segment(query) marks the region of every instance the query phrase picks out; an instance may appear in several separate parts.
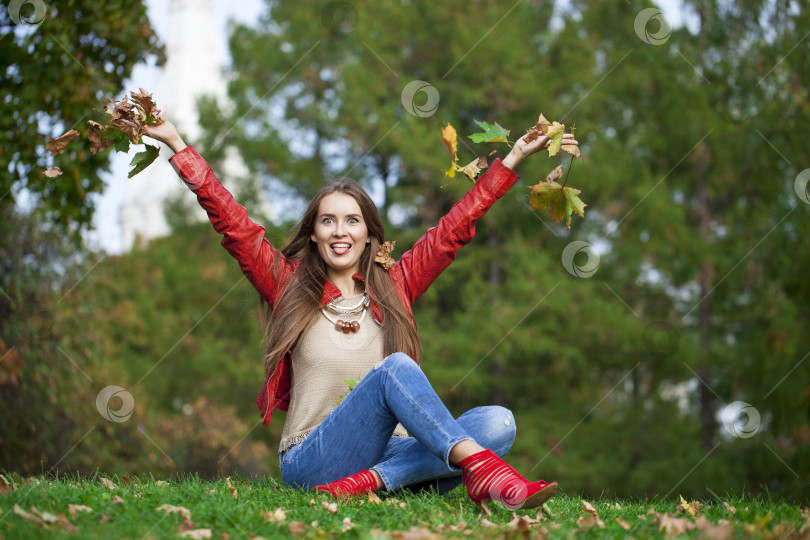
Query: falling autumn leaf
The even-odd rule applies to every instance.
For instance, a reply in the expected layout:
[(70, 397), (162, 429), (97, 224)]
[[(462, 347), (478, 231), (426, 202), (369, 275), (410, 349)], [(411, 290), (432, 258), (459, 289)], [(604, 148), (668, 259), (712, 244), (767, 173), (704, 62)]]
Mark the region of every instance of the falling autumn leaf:
[(490, 124), (484, 121), (475, 120), (475, 122), (484, 132), (475, 133), (467, 136), (475, 143), (490, 142), (502, 142), (507, 143), (510, 130), (505, 129), (496, 122), (494, 124)]
[(379, 251), (376, 255), (374, 260), (385, 268), (390, 269), (394, 267), (396, 262), (390, 255), (393, 251), (395, 249), (396, 241), (387, 241), (380, 245)]
[(79, 132), (73, 129), (56, 138), (48, 138), (48, 142), (46, 144), (46, 148), (51, 154), (53, 156), (63, 153), (66, 146), (74, 139), (79, 136)]
[(44, 170), (42, 174), (47, 177), (52, 178), (56, 177), (62, 174), (62, 170), (58, 167), (49, 167)]
[(92, 143), (91, 152), (95, 154), (106, 149), (114, 145), (116, 141), (114, 139), (106, 140), (102, 139), (102, 132), (103, 126), (97, 122), (88, 119), (89, 128), (88, 129), (88, 140)]
[(488, 165), (486, 156), (479, 156), (478, 158), (474, 159), (468, 164), (462, 168), (462, 172), (467, 176), (470, 181), (474, 182), (482, 170), (486, 168)]
[(453, 126), (448, 122), (441, 132), (441, 140), (447, 147), (451, 156), (451, 162), (455, 163), (458, 161), (457, 152), (457, 132)]

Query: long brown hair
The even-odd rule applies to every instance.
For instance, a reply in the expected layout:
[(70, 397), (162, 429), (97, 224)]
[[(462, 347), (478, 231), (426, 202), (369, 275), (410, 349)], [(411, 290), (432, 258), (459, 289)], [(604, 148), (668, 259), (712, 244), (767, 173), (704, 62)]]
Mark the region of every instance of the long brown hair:
[(342, 193), (352, 196), (360, 207), (363, 219), (367, 227), (370, 241), (366, 246), (359, 262), (359, 267), (372, 302), (379, 308), (383, 321), (383, 349), (386, 356), (398, 352), (404, 352), (419, 362), (421, 351), (415, 327), (388, 271), (380, 265), (374, 262), (374, 258), (385, 238), (384, 226), (376, 207), (366, 191), (354, 180), (347, 178), (339, 178), (328, 183), (319, 189), (307, 207), (292, 240), (281, 251), (289, 262), (299, 261), (294, 273), (285, 275), (282, 268), (271, 269), (284, 287), (273, 308), (266, 301), (259, 311), (266, 343), (265, 358), (265, 378), (269, 377), (282, 357), (290, 352), (320, 306), (327, 277), (327, 267), (318, 252), (316, 244), (311, 241), (321, 199), (333, 193)]

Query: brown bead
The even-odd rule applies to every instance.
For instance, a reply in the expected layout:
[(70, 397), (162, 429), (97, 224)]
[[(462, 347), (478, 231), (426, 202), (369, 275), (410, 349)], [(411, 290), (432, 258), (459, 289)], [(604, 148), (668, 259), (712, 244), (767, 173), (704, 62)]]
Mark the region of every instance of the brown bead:
[(354, 321), (352, 322), (351, 323), (351, 330), (353, 333), (357, 333), (359, 330), (360, 326), (359, 322), (355, 321)]
[(343, 331), (344, 334), (347, 334), (351, 332), (351, 324), (348, 322), (344, 322)]
[(341, 331), (343, 330), (344, 323), (342, 320), (338, 320), (335, 325), (336, 330)]

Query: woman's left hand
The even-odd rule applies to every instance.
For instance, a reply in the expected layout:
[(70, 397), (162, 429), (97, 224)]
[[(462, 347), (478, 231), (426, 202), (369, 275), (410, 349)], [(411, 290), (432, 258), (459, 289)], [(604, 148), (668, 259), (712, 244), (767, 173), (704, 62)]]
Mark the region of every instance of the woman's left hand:
[[(530, 142), (526, 142), (527, 134), (516, 141), (508, 155), (503, 159), (503, 163), (512, 170), (524, 159), (531, 155), (547, 148), (550, 143), (550, 138), (546, 136), (541, 136)], [(563, 135), (563, 144), (568, 145), (578, 145), (578, 141), (574, 139), (574, 135), (567, 133)]]

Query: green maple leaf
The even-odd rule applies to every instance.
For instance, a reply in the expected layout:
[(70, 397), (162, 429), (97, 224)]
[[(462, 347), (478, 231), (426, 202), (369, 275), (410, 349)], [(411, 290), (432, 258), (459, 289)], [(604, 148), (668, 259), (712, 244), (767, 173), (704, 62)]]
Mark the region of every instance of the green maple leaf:
[(578, 196), (581, 192), (581, 190), (569, 187), (564, 187), (554, 181), (542, 181), (536, 185), (530, 187), (532, 193), (529, 194), (531, 208), (542, 211), (548, 209), (552, 219), (557, 222), (561, 222), (564, 218), (566, 221), (566, 228), (570, 228), (571, 220), (571, 214), (575, 213), (581, 217), (584, 217), (584, 209), (587, 205), (580, 200)]
[(136, 153), (130, 164), (133, 166), (128, 175), (128, 179), (142, 171), (158, 157), (160, 149), (156, 146), (146, 145), (146, 149), (142, 152)]
[(476, 133), (467, 136), (475, 143), (488, 142), (508, 142), (507, 138), (511, 130), (507, 130), (498, 124), (499, 123), (490, 124), (484, 121), (479, 121), (475, 120), (475, 123), (485, 131)]
[(348, 386), (349, 391), (339, 397), (335, 403), (335, 406), (339, 405), (343, 400), (354, 388), (360, 381), (362, 377), (358, 377), (357, 379), (347, 378), (344, 379), (344, 383)]

